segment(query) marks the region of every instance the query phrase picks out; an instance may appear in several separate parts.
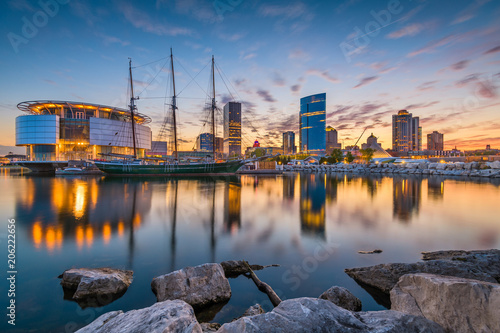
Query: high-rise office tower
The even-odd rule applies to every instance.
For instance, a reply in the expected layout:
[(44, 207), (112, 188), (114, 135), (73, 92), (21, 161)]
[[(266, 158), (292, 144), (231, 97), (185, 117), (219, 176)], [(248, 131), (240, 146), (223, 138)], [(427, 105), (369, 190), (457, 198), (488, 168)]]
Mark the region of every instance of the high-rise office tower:
[(300, 100), (299, 129), (299, 149), (301, 153), (320, 154), (326, 153), (326, 133), (325, 129), (326, 125), (326, 94), (322, 93), (305, 97)]
[(332, 153), (334, 149), (341, 149), (341, 145), (338, 141), (338, 131), (330, 126), (329, 125), (326, 129), (326, 154), (328, 154), (328, 155)]
[(422, 127), (419, 126), (419, 117), (413, 117), (412, 120), (412, 145), (411, 150), (416, 151), (421, 151), (422, 149)]
[(295, 133), (292, 131), (288, 131), (284, 133), (283, 134), (283, 153), (284, 155), (288, 155), (295, 154), (297, 149), (296, 150), (295, 139)]
[(392, 142), (393, 150), (399, 152), (404, 152), (421, 150), (422, 144), (422, 129), (419, 125), (419, 118), (417, 117), (413, 118), (411, 113), (406, 110), (400, 110), (397, 115), (393, 115), (392, 124)]
[(235, 102), (228, 102), (224, 107), (224, 145), (223, 152), (226, 157), (241, 156), (241, 103)]
[(210, 133), (201, 133), (197, 138), (197, 142), (196, 146), (198, 151), (208, 152), (212, 152), (213, 150), (213, 135)]
[(436, 131), (431, 132), (433, 133), (427, 135), (427, 149), (430, 150), (434, 150), (443, 151), (444, 149), (444, 135)]
[(215, 145), (217, 157), (221, 157), (223, 153), (223, 149), (224, 139), (221, 137), (216, 137), (215, 140), (216, 147)]

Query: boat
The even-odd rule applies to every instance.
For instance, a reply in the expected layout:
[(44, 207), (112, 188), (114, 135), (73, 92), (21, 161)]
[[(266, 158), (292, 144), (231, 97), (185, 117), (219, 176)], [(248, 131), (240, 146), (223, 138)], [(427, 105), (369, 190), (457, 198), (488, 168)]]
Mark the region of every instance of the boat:
[(55, 175), (63, 176), (68, 175), (102, 175), (102, 171), (90, 164), (89, 166), (78, 166), (74, 165), (64, 168), (57, 168), (55, 171)]
[[(170, 61), (172, 77), (172, 84), (173, 92), (171, 108), (172, 112), (172, 122), (174, 142), (173, 161), (165, 161), (159, 164), (149, 164), (144, 160), (137, 159), (134, 114), (136, 110), (135, 100), (139, 99), (134, 96), (131, 59), (129, 63), (130, 91), (131, 91), (130, 105), (132, 133), (133, 139), (133, 154), (121, 160), (111, 161), (94, 161), (96, 167), (108, 175), (153, 176), (163, 176), (168, 175), (172, 176), (193, 175), (208, 175), (235, 174), (242, 165), (258, 159), (246, 160), (241, 159), (219, 162), (215, 160), (216, 155), (215, 146), (215, 112), (216, 108), (215, 91), (215, 83), (214, 58), (212, 55), (212, 69), (211, 76), (212, 84), (211, 109), (213, 144), (213, 161), (186, 164), (178, 162), (177, 130), (176, 125), (176, 112), (177, 108), (176, 103), (175, 77), (174, 72), (173, 54), (171, 48), (170, 57)], [(267, 156), (259, 159), (267, 158)]]

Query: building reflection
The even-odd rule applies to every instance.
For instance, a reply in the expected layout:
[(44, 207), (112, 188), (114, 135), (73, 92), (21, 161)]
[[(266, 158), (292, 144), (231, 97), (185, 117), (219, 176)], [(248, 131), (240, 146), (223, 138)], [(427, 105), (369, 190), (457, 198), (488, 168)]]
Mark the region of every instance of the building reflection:
[(330, 176), (326, 178), (325, 183), (326, 181), (326, 199), (329, 203), (333, 203), (337, 201), (339, 184), (343, 182), (343, 177), (342, 177), (338, 175), (330, 175)]
[(325, 237), (325, 213), (326, 199), (325, 176), (320, 174), (300, 174), (300, 209), (301, 231), (303, 235), (310, 235), (324, 239)]
[(376, 194), (379, 187), (381, 187), (382, 179), (383, 178), (375, 176), (371, 175), (373, 176), (363, 177), (362, 180), (362, 185), (367, 187), (368, 193), (372, 199), (374, 198)]
[(428, 197), (435, 200), (442, 200), (444, 196), (444, 179), (441, 177), (430, 176), (428, 179)]
[(293, 201), (295, 196), (295, 185), (297, 180), (297, 176), (294, 172), (293, 174), (292, 174), (282, 177), (283, 187), (283, 200), (288, 201)]
[(394, 176), (393, 181), (393, 205), (394, 217), (404, 222), (409, 222), (413, 214), (418, 215), (421, 202), (421, 189), (422, 179), (408, 176), (404, 178)]
[(231, 180), (225, 183), (224, 196), (224, 207), (223, 220), (224, 232), (229, 233), (233, 233), (237, 231), (241, 228), (241, 183), (238, 178), (237, 180)]
[(133, 237), (134, 229), (140, 228), (143, 220), (143, 216), (150, 211), (152, 194), (147, 182), (133, 182), (127, 179), (87, 178), (32, 177), (26, 179), (27, 188), (23, 191), (19, 191), (19, 195), (16, 199), (16, 215), (21, 222), (29, 225), (30, 238), (35, 248), (40, 249), (45, 249), (50, 253), (63, 247), (64, 242), (69, 240), (76, 245), (77, 250), (93, 247), (96, 242), (105, 245), (109, 244), (113, 237), (125, 238), (125, 231), (129, 230), (129, 250), (133, 251)]

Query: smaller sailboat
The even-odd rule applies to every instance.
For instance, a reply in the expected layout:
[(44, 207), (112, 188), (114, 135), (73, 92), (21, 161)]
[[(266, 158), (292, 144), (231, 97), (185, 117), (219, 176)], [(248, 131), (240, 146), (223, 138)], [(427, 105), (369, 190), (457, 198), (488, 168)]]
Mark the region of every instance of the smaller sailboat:
[(107, 174), (114, 175), (153, 176), (154, 175), (162, 176), (169, 175), (189, 175), (234, 174), (243, 165), (256, 159), (248, 160), (234, 160), (217, 163), (215, 159), (216, 154), (215, 145), (215, 113), (216, 109), (215, 88), (214, 57), (212, 56), (212, 96), (211, 109), (213, 146), (213, 161), (187, 164), (179, 163), (178, 155), (176, 113), (177, 107), (176, 98), (174, 67), (172, 50), (171, 48), (170, 60), (171, 64), (173, 93), (171, 108), (172, 108), (173, 144), (173, 162), (166, 162), (159, 164), (148, 164), (144, 161), (137, 159), (136, 146), (135, 125), (134, 114), (136, 110), (135, 102), (138, 98), (134, 98), (131, 59), (129, 63), (130, 84), (131, 92), (130, 105), (131, 121), (133, 141), (133, 155), (128, 159), (117, 161), (106, 162), (100, 161), (95, 161), (95, 164), (99, 169)]

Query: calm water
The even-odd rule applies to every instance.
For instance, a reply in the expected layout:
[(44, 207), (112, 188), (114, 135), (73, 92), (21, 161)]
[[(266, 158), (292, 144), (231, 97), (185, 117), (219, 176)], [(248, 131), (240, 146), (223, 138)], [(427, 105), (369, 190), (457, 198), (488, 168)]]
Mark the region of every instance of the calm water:
[[(4, 314), (0, 328), (12, 331), (71, 332), (106, 312), (120, 309), (125, 311), (150, 306), (156, 301), (150, 287), (151, 278), (188, 266), (234, 259), (243, 259), (260, 264), (280, 264), (281, 268), (269, 268), (257, 273), (262, 280), (270, 284), (283, 299), (305, 296), (316, 297), (333, 285), (345, 286), (363, 301), (363, 310), (384, 309), (343, 272), (344, 268), (391, 262), (411, 262), (419, 259), (421, 251), (448, 249), (477, 249), (500, 248), (500, 221), (498, 216), (500, 197), (500, 181), (478, 183), (438, 178), (332, 176), (321, 174), (295, 174), (267, 177), (245, 176), (215, 179), (211, 178), (167, 179), (29, 177), (10, 174), (4, 170), (1, 174), (0, 208), (2, 219), (1, 232), (4, 274), (7, 260), (6, 243), (7, 218), (15, 218), (17, 234), (17, 304), (16, 331), (7, 322)], [(77, 303), (63, 299), (63, 292), (57, 276), (70, 267), (100, 267), (104, 266), (134, 270), (134, 281), (124, 296), (107, 306), (82, 310)], [(233, 297), (215, 318), (215, 322), (225, 322), (242, 314), (246, 308), (258, 302), (268, 310), (272, 308), (266, 297), (245, 276), (230, 280)], [(385, 252), (377, 255), (359, 255), (357, 250), (372, 250), (379, 247)], [(3, 309), (7, 306), (6, 282), (3, 278), (1, 296)]]

